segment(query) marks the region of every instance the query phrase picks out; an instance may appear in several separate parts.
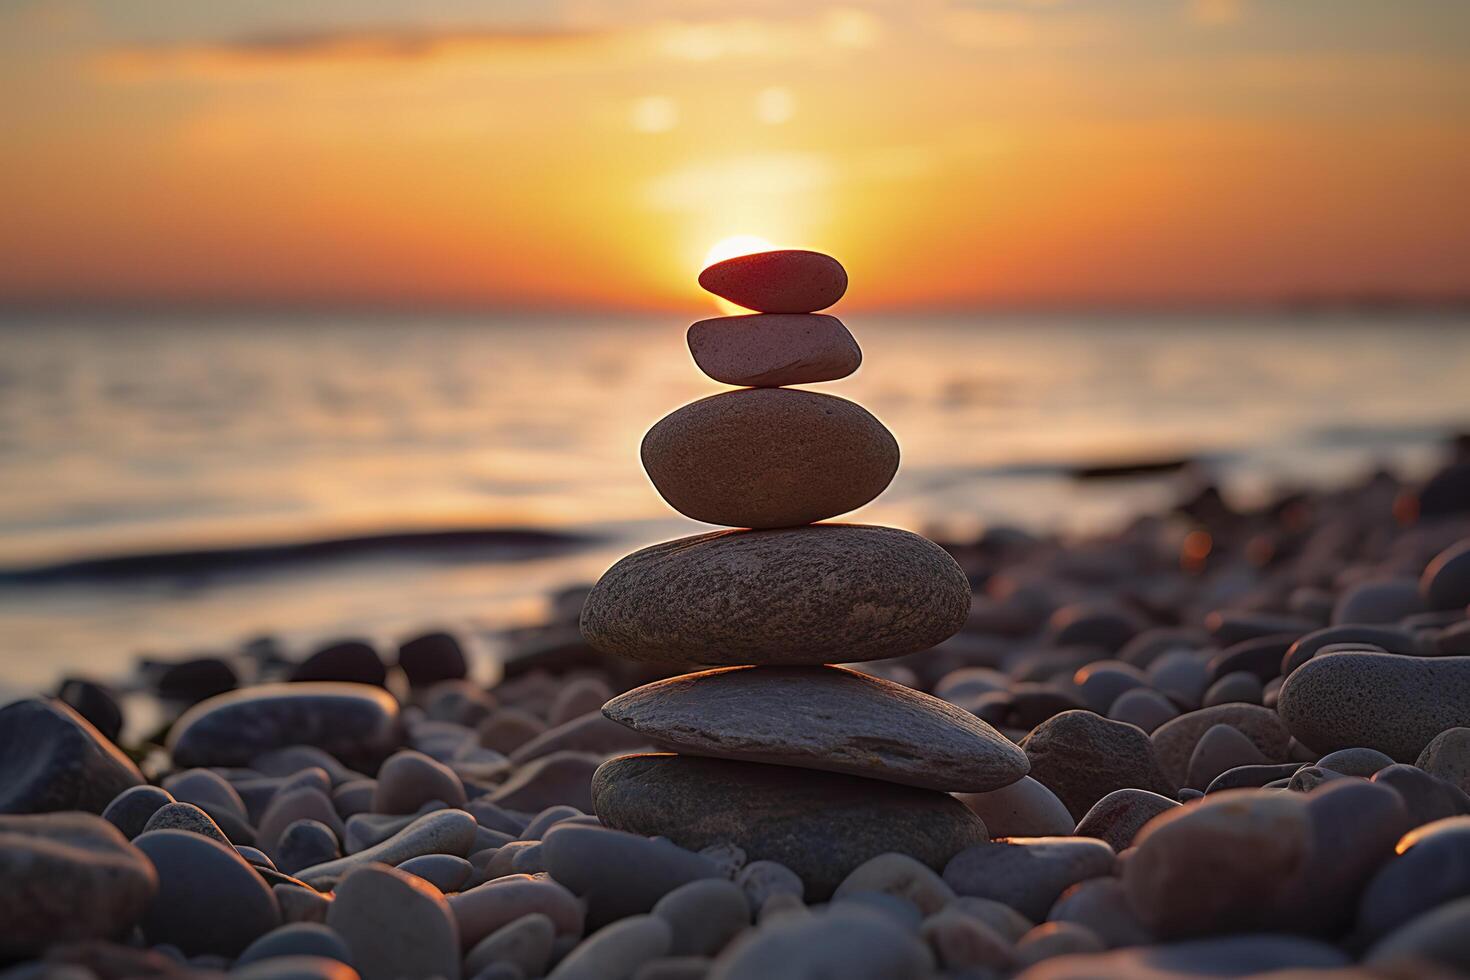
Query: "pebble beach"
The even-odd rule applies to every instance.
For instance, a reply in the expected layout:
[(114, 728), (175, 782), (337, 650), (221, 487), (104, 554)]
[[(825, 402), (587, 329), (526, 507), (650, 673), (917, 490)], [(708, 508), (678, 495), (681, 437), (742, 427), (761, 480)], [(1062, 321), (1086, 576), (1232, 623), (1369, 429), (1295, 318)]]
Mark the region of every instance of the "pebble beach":
[(954, 539), (841, 520), (881, 495), (901, 469), (899, 444), (877, 416), (839, 395), (843, 377), (884, 371), (833, 310), (848, 285), (842, 265), (820, 253), (785, 251), (731, 259), (704, 270), (702, 287), (757, 313), (697, 321), (686, 337), (695, 366), (727, 389), (652, 420), (639, 456), (656, 492), (679, 514), (726, 528), (655, 544), (619, 559), (597, 581), (558, 590), (542, 623), (507, 632), (500, 677), (474, 681), (464, 637), (435, 629), (390, 647), (345, 637), (298, 657), (266, 641), (216, 656), (152, 663), (140, 675), (163, 723), (140, 730), (107, 682), (79, 678), (0, 708), (0, 978), (235, 977), (245, 980), (763, 980), (956, 980), (1237, 977), (1448, 978), (1470, 976), (1470, 440), (1452, 442), (1427, 479), (1380, 471), (1327, 490), (1286, 491), (1244, 508), (1199, 477), (1166, 506), (1102, 535), (1060, 535), (1002, 525)]

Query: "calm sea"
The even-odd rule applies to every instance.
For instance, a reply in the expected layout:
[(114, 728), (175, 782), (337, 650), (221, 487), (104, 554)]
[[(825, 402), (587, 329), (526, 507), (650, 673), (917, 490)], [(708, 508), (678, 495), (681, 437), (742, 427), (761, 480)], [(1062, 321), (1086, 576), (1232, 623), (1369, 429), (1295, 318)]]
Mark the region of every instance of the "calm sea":
[[(344, 632), (387, 641), (419, 627), (444, 624), (477, 636), (540, 616), (549, 589), (595, 577), (614, 557), (638, 545), (703, 529), (667, 510), (644, 477), (636, 452), (642, 431), (677, 405), (719, 390), (692, 366), (678, 318), (400, 317), (13, 318), (0, 323), (0, 693), (48, 685), (65, 670), (117, 675), (141, 652), (167, 656), (222, 649), (267, 632), (296, 649)], [(1080, 532), (1105, 528), (1171, 498), (1169, 478), (1078, 482), (1074, 465), (1187, 456), (1203, 459), (1231, 495), (1248, 501), (1283, 483), (1330, 484), (1384, 463), (1410, 476), (1431, 467), (1445, 436), (1470, 425), (1470, 317), (1311, 315), (1307, 316), (849, 318), (866, 358), (855, 377), (820, 388), (862, 402), (897, 434), (905, 458), (892, 488), (853, 519), (960, 534), (997, 521)], [(289, 552), (192, 566), (140, 561), (99, 577), (94, 566), (37, 574), (38, 569), (102, 557), (241, 548), (372, 534), (481, 527), (547, 529), (586, 537), (559, 549), (467, 545), (455, 538), (294, 560)]]

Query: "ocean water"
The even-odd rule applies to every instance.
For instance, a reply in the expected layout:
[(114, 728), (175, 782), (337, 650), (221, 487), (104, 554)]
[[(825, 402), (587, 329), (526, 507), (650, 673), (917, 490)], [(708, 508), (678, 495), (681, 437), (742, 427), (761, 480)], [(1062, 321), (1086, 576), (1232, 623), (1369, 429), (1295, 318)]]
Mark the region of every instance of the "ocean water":
[[(679, 404), (721, 390), (692, 366), (679, 317), (240, 315), (185, 317), (14, 316), (0, 322), (0, 693), (35, 689), (70, 671), (117, 677), (139, 653), (168, 656), (227, 649), (252, 636), (273, 634), (294, 650), (347, 633), (387, 643), (421, 627), (445, 625), (472, 636), (483, 659), (493, 659), (495, 630), (538, 619), (550, 589), (593, 578), (620, 554), (646, 543), (706, 529), (669, 511), (643, 475), (636, 451), (643, 431)], [(1178, 476), (1078, 481), (1076, 465), (1192, 457), (1242, 503), (1285, 485), (1328, 485), (1385, 464), (1410, 477), (1432, 468), (1447, 435), (1470, 428), (1470, 316), (1312, 314), (1251, 315), (848, 317), (866, 358), (854, 377), (817, 388), (861, 402), (896, 433), (904, 459), (890, 490), (850, 519), (963, 535), (995, 522), (1080, 533), (1102, 530), (1173, 499)], [(539, 529), (566, 539), (386, 538), (369, 547), (309, 552), (247, 550), (341, 538), (461, 529)], [(156, 556), (113, 566), (75, 565), (103, 557)], [(156, 558), (178, 552), (205, 556), (201, 564)]]

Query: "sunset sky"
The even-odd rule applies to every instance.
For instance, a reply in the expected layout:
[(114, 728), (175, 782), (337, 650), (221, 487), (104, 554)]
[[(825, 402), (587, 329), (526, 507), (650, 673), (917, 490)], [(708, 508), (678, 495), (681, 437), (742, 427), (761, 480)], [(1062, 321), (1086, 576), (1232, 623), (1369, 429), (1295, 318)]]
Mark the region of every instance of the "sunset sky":
[(389, 3), (384, 0), (9, 0), (0, 12), (0, 305), (65, 304), (592, 308), (686, 307), (698, 297), (694, 276), (713, 246), (736, 234), (836, 253), (853, 276), (849, 306), (873, 308), (1252, 303), (1302, 295), (1470, 295), (1470, 3), (1463, 0), (998, 0), (816, 3), (680, 0)]

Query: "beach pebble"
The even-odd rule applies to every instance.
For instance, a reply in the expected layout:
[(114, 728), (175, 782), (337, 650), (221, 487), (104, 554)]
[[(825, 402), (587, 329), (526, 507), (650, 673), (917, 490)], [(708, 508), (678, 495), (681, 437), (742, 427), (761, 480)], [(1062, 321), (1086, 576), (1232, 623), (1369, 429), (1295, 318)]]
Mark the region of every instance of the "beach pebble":
[(398, 650), (397, 662), (413, 688), (427, 688), (437, 683), (462, 679), (467, 676), (468, 667), (464, 653), (457, 639), (451, 633), (436, 631), (414, 637), (402, 643)]
[(853, 373), (861, 363), (861, 350), (843, 323), (834, 316), (816, 314), (761, 314), (704, 319), (691, 325), (686, 337), (693, 360), (704, 374), (721, 383), (743, 387), (773, 387), (815, 383), (840, 379)]
[(272, 749), (308, 744), (344, 758), (384, 754), (401, 739), (397, 702), (384, 690), (369, 685), (334, 683), (265, 684), (212, 698), (193, 706), (172, 725), (167, 745), (177, 766), (239, 766)]
[(1257, 675), (1249, 671), (1235, 671), (1224, 675), (1211, 684), (1202, 698), (1202, 706), (1206, 707), (1230, 703), (1245, 703), (1258, 704), (1262, 703), (1264, 691), (1263, 683)]
[(424, 814), (446, 808), (435, 804), (428, 804), (422, 813), (400, 815), (369, 813), (356, 814), (346, 821), (342, 838), (346, 854), (354, 854), (385, 841), (407, 827)]
[(1072, 835), (1076, 824), (1067, 808), (1050, 789), (1028, 775), (1006, 786), (983, 793), (960, 793), (955, 796), (983, 820), (992, 837), (1039, 837)]
[[(839, 772), (939, 790), (981, 792), (1016, 783), (1029, 767), (1024, 752), (981, 720), (949, 703), (897, 684), (840, 667), (737, 667), (683, 675), (640, 687), (606, 703), (607, 717), (642, 734), (652, 742), (691, 754)], [(851, 718), (863, 718), (861, 729), (853, 729)]]
[(855, 868), (836, 888), (832, 897), (833, 902), (858, 893), (875, 892), (897, 896), (911, 902), (924, 917), (939, 911), (955, 897), (955, 893), (935, 871), (906, 855), (889, 852), (872, 858)]
[(275, 795), (259, 822), (259, 840), (263, 848), (274, 855), (286, 830), (294, 824), (304, 820), (312, 820), (326, 825), (337, 838), (343, 834), (344, 827), (328, 794), (317, 786), (297, 784), (294, 788), (285, 785)]
[(1211, 681), (1210, 672), (1206, 662), (1193, 652), (1171, 652), (1163, 655), (1151, 663), (1146, 671), (1151, 685), (1178, 704), (1191, 707), (1199, 705)]
[(1146, 733), (1151, 733), (1161, 725), (1179, 715), (1179, 710), (1165, 696), (1150, 688), (1134, 688), (1120, 694), (1105, 713), (1109, 719), (1137, 726)]
[(550, 919), (558, 936), (581, 937), (586, 920), (585, 904), (564, 885), (544, 876), (510, 875), (474, 887), (448, 897), (449, 906), (454, 915), (462, 945), (468, 949), (506, 925), (534, 912)]
[(477, 725), (477, 733), (482, 746), (507, 755), (546, 730), (548, 726), (543, 720), (528, 712), (514, 707), (501, 707)]
[[(1396, 965), (1407, 972), (1427, 960), (1470, 974), (1470, 905), (1470, 897), (1464, 897), (1425, 911), (1384, 936), (1367, 951), (1363, 961), (1368, 965), (1390, 967)], [(1403, 976), (1413, 975), (1404, 971)]]
[(445, 853), (465, 857), (474, 843), (477, 827), (474, 817), (462, 810), (445, 809), (428, 813), (418, 818), (391, 837), (373, 846), (347, 856), (303, 869), (295, 876), (313, 887), (330, 888), (350, 870), (375, 862), (393, 866), (420, 855)]
[(1097, 980), (1101, 978), (1126, 978), (1130, 980), (1186, 980), (1197, 977), (1238, 978), (1278, 971), (1315, 971), (1307, 973), (1282, 973), (1280, 977), (1317, 976), (1317, 970), (1333, 970), (1351, 965), (1351, 957), (1337, 948), (1319, 940), (1262, 933), (1247, 933), (1224, 937), (1116, 950), (1102, 954), (1061, 956), (1041, 962), (1018, 975), (1018, 980)]
[(1386, 767), (1394, 764), (1394, 760), (1374, 749), (1361, 747), (1351, 747), (1338, 750), (1323, 756), (1315, 762), (1315, 766), (1345, 775), (1370, 778), (1373, 774)]
[(513, 775), (484, 797), (486, 802), (522, 812), (535, 813), (555, 805), (569, 805), (587, 812), (592, 812), (591, 780), (601, 760), (599, 756), (585, 752), (557, 751), (520, 766)]
[(1244, 766), (1228, 770), (1215, 778), (1206, 789), (1206, 796), (1228, 789), (1259, 788), (1281, 780), (1289, 780), (1304, 764), (1300, 762)]
[(1346, 777), (1303, 796), (1309, 826), (1309, 844), (1306, 859), (1287, 881), (1278, 884), (1276, 896), (1279, 925), (1301, 933), (1335, 935), (1343, 932), (1352, 924), (1357, 898), (1376, 871), (1393, 857), (1395, 845), (1412, 825), (1402, 798), (1389, 787)]
[(1074, 674), (1072, 682), (1081, 692), (1082, 697), (1088, 707), (1100, 714), (1106, 714), (1113, 703), (1120, 695), (1129, 690), (1145, 687), (1148, 683), (1146, 675), (1139, 668), (1119, 660), (1099, 660), (1079, 668)]
[(604, 716), (600, 700), (596, 709), (541, 732), (510, 752), (510, 760), (518, 766), (557, 752), (595, 753), (603, 755), (649, 747), (651, 743), (648, 738)]
[(1470, 657), (1425, 658), (1376, 653), (1334, 653), (1312, 658), (1287, 678), (1277, 703), (1280, 716), (1295, 737), (1320, 752), (1359, 746), (1373, 748), (1403, 763), (1416, 759), (1434, 737), (1448, 728), (1470, 726)]
[(1452, 727), (1440, 732), (1425, 747), (1415, 761), (1414, 766), (1455, 786), (1470, 794), (1470, 727)]
[(1108, 653), (1115, 653), (1134, 636), (1144, 630), (1147, 625), (1139, 616), (1119, 606), (1103, 603), (1079, 603), (1061, 607), (1050, 616), (1047, 629), (1047, 640), (1053, 647), (1067, 647), (1072, 646), (1095, 647)]
[(464, 958), (464, 972), (472, 977), (493, 964), (508, 964), (520, 971), (524, 977), (543, 976), (550, 962), (556, 938), (556, 928), (549, 916), (534, 912), (522, 916), (507, 923), (477, 942)]
[(327, 909), (330, 904), (332, 897), (330, 893), (322, 893), (301, 884), (277, 883), (272, 886), (272, 890), (277, 900), (283, 922), (311, 922), (324, 923)]
[(780, 314), (811, 313), (834, 305), (847, 289), (847, 274), (839, 262), (830, 256), (815, 251), (784, 249), (738, 256), (712, 264), (700, 273), (698, 281), (702, 288), (735, 304), (761, 313)]
[(809, 980), (821, 976), (840, 977), (844, 980), (884, 980), (925, 976), (934, 963), (927, 946), (909, 930), (872, 911), (844, 908), (822, 915), (781, 917), (737, 937), (716, 960), (709, 974), (709, 980)]
[(87, 812), (0, 816), (0, 954), (0, 961), (34, 956), (53, 943), (95, 939), (120, 939), (141, 918), (158, 888), (157, 874), (148, 860), (110, 822)]
[(1409, 831), (1396, 845), (1396, 854), (1379, 868), (1362, 892), (1357, 913), (1357, 931), (1368, 940), (1376, 940), (1399, 928), (1427, 911), (1454, 900), (1470, 897), (1470, 816), (1457, 816), (1436, 821)]
[(143, 829), (144, 833), (155, 830), (176, 829), (206, 836), (227, 846), (233, 846), (230, 840), (210, 817), (201, 808), (189, 803), (176, 802), (166, 804), (158, 809), (149, 819)]
[(0, 707), (0, 815), (80, 810), (101, 814), (118, 794), (146, 782), (135, 764), (71, 707), (56, 699), (28, 698)]
[(642, 914), (627, 917), (606, 926), (589, 936), (558, 963), (548, 976), (548, 980), (628, 980), (642, 964), (668, 955), (672, 944), (672, 929), (668, 922), (658, 916)]
[(982, 922), (1011, 943), (1015, 943), (1034, 926), (1033, 922), (1002, 901), (978, 896), (957, 896), (950, 904), (950, 908)]
[(154, 864), (160, 885), (141, 922), (142, 933), (150, 944), (170, 943), (189, 955), (211, 953), (234, 957), (253, 941), (281, 923), (280, 910), (271, 888), (233, 848), (196, 833), (173, 829), (144, 832), (133, 843)]
[(1189, 761), (1185, 783), (1189, 787), (1202, 790), (1208, 787), (1213, 780), (1225, 771), (1242, 766), (1263, 765), (1269, 762), (1252, 741), (1237, 729), (1226, 724), (1217, 724), (1206, 730), (1196, 744)]
[(72, 708), (89, 723), (107, 740), (116, 743), (120, 735), (124, 719), (115, 693), (105, 685), (84, 679), (71, 677), (64, 679), (58, 687), (56, 697)]
[(343, 939), (334, 931), (322, 923), (294, 922), (277, 928), (255, 940), (240, 955), (233, 966), (238, 968), (263, 960), (289, 956), (318, 956), (337, 960), (352, 965), (351, 953)]
[(1309, 792), (1319, 786), (1331, 781), (1350, 778), (1340, 773), (1314, 765), (1306, 765), (1295, 771), (1286, 782), (1285, 789), (1295, 792)]
[(328, 644), (318, 649), (293, 669), (290, 679), (295, 682), (343, 682), (367, 684), (382, 687), (386, 682), (386, 668), (373, 647), (364, 640), (344, 640)]
[(587, 902), (589, 923), (595, 928), (610, 921), (652, 909), (658, 900), (681, 885), (699, 879), (721, 877), (717, 868), (705, 858), (670, 842), (599, 827), (557, 826), (548, 831), (540, 849), (549, 874)]
[(1103, 952), (1107, 947), (1097, 935), (1084, 926), (1069, 922), (1048, 922), (1035, 927), (1017, 944), (1014, 953), (1015, 967), (1023, 969), (1041, 961), (1063, 955)]
[(231, 665), (216, 657), (202, 657), (167, 664), (156, 678), (155, 688), (159, 696), (167, 700), (191, 704), (235, 689), (238, 683), (237, 674)]
[(811, 899), (825, 900), (848, 873), (870, 858), (889, 851), (907, 854), (936, 869), (965, 846), (989, 839), (982, 821), (955, 799), (940, 793), (839, 774), (689, 756), (643, 755), (613, 759), (598, 770), (593, 787), (597, 813), (609, 827), (665, 836), (691, 850), (726, 841), (736, 843), (754, 860), (775, 860), (799, 874)]
[(404, 977), (439, 977), (448, 980), (460, 980), (460, 943), (455, 921), (443, 896), (425, 881), (396, 869), (374, 863), (353, 868), (339, 883), (327, 915), (327, 925), (341, 936), (364, 980), (397, 980)]
[(1285, 760), (1291, 734), (1274, 711), (1262, 706), (1243, 704), (1224, 704), (1190, 712), (1162, 725), (1150, 735), (1159, 763), (1169, 781), (1177, 785), (1184, 785), (1188, 778), (1188, 766), (1198, 741), (1211, 728), (1218, 724), (1225, 724), (1238, 730), (1250, 740), (1268, 761)]
[(1420, 825), (1447, 817), (1470, 814), (1470, 796), (1458, 787), (1408, 764), (1394, 764), (1374, 773), (1373, 781), (1391, 788), (1404, 800), (1413, 825)]
[(236, 852), (249, 863), (254, 866), (274, 870), (278, 869), (276, 865), (268, 855), (253, 846), (234, 845)]
[(953, 909), (944, 909), (927, 916), (919, 926), (919, 936), (929, 945), (938, 966), (950, 970), (1007, 970), (1012, 966), (1014, 953), (1010, 942), (980, 920)]
[(1404, 655), (1419, 654), (1419, 644), (1411, 631), (1395, 626), (1360, 624), (1347, 624), (1327, 627), (1300, 637), (1288, 650), (1283, 658), (1281, 674), (1288, 675), (1324, 650), (1346, 644), (1362, 649), (1375, 650)]
[(558, 691), (548, 711), (548, 721), (554, 727), (599, 710), (613, 696), (613, 692), (605, 681), (596, 677), (581, 677), (568, 682)]
[[(283, 747), (266, 750), (251, 758), (248, 764), (249, 768), (264, 775), (278, 778), (295, 777), (308, 770), (321, 770), (333, 788), (351, 780), (363, 778), (362, 774), (348, 768), (329, 752), (317, 746), (306, 744), (291, 744)], [(288, 693), (294, 689), (286, 688)]]
[(157, 810), (174, 801), (172, 795), (158, 787), (150, 785), (139, 785), (128, 788), (117, 795), (102, 812), (102, 818), (118, 828), (126, 838), (131, 839), (141, 834), (148, 821)]
[(954, 559), (931, 541), (899, 529), (857, 525), (833, 525), (765, 531), (722, 531), (666, 542), (624, 557), (603, 575), (587, 599), (581, 629), (590, 644), (611, 656), (704, 666), (716, 662), (735, 665), (758, 664), (815, 665), (889, 658), (929, 648), (957, 632), (964, 624), (970, 601), (970, 584)]
[(745, 893), (741, 887), (724, 878), (708, 878), (688, 882), (667, 893), (652, 907), (652, 914), (668, 922), (672, 931), (671, 954), (677, 956), (713, 956), (719, 953), (730, 940), (750, 925), (751, 911)]
[(1139, 920), (1128, 903), (1122, 881), (1116, 876), (1102, 876), (1081, 881), (1065, 890), (1053, 905), (1048, 916), (1049, 921), (1083, 926), (1100, 938), (1107, 948), (1150, 944), (1157, 939)]
[(1180, 805), (1168, 797), (1142, 789), (1124, 788), (1109, 793), (1094, 804), (1077, 824), (1074, 832), (1077, 837), (1093, 837), (1104, 841), (1116, 851), (1122, 851), (1131, 845), (1139, 830), (1154, 817)]
[(293, 875), (303, 869), (338, 859), (341, 855), (338, 836), (329, 825), (313, 819), (298, 819), (287, 825), (274, 844), (276, 866), (285, 873)]
[(683, 406), (653, 425), (641, 442), (641, 458), (648, 475), (667, 503), (681, 514), (706, 523), (746, 528), (785, 528), (809, 524), (857, 509), (877, 497), (890, 484), (899, 464), (898, 442), (882, 423), (856, 403), (835, 396), (800, 389), (748, 388), (713, 395)]
[(795, 872), (776, 861), (758, 860), (744, 865), (735, 877), (735, 882), (745, 895), (751, 912), (759, 913), (770, 899), (778, 895), (794, 896), (799, 902), (804, 898), (805, 886), (801, 879)]
[(1393, 624), (1406, 617), (1424, 611), (1426, 606), (1420, 595), (1418, 581), (1409, 577), (1363, 582), (1349, 588), (1340, 595), (1333, 609), (1332, 625), (1353, 624)]
[(242, 821), (249, 822), (249, 815), (243, 801), (233, 786), (221, 776), (211, 770), (195, 768), (174, 773), (162, 780), (162, 785), (177, 801), (191, 803), (209, 812), (211, 808), (224, 808)]
[(1132, 787), (1169, 795), (1175, 791), (1175, 785), (1160, 768), (1148, 736), (1136, 727), (1107, 719), (1088, 711), (1070, 710), (1054, 716), (1034, 728), (1020, 744), (1030, 762), (1031, 776), (1052, 791), (1065, 805), (1074, 820), (1080, 820), (1099, 799), (1116, 789)]
[(373, 812), (387, 814), (407, 814), (416, 812), (423, 804), (432, 801), (440, 801), (454, 808), (462, 808), (467, 801), (462, 782), (452, 769), (422, 753), (411, 750), (401, 750), (388, 758), (378, 772), (372, 807)]
[(575, 807), (558, 805), (546, 809), (535, 815), (526, 825), (519, 835), (520, 839), (528, 841), (540, 841), (550, 828), (566, 820), (587, 815)]
[(1043, 920), (1059, 896), (1071, 885), (1094, 877), (1111, 874), (1116, 859), (1112, 848), (1098, 839), (1082, 837), (1051, 837), (1047, 838), (1016, 838), (981, 843), (959, 852), (944, 868), (943, 879), (957, 895), (978, 896), (1002, 901), (1034, 921)]

